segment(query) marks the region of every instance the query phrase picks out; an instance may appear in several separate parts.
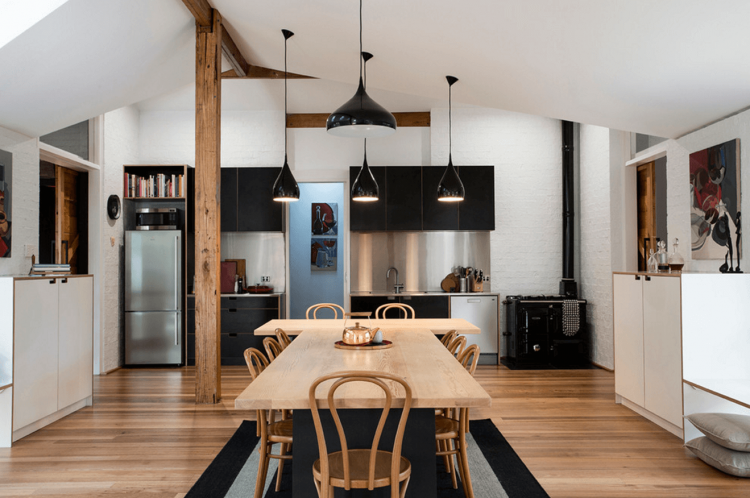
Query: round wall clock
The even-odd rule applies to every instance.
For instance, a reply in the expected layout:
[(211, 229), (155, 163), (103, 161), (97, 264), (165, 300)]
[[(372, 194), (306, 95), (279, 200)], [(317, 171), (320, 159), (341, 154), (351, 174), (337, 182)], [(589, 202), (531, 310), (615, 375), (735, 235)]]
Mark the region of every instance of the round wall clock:
[(107, 205), (107, 212), (109, 217), (114, 220), (119, 219), (121, 212), (121, 204), (120, 200), (118, 196), (113, 194), (108, 198)]

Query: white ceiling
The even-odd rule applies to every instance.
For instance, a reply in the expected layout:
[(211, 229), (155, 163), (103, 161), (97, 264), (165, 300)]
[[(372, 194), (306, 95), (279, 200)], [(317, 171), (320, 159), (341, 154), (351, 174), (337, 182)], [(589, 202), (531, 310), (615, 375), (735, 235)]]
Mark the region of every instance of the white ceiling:
[[(743, 0), (487, 0), (364, 0), (364, 49), (376, 54), (368, 66), (368, 89), (375, 99), (393, 111), (417, 111), (446, 105), (446, 73), (460, 78), (453, 91), (454, 103), (498, 108), (674, 138), (750, 105), (750, 45), (750, 2)], [(136, 103), (144, 110), (193, 108), (194, 25), (181, 0), (71, 0), (0, 50), (0, 125), (35, 136), (124, 105)], [(358, 72), (358, 2), (354, 0), (279, 0), (271, 2), (249, 2), (245, 0), (209, 0), (222, 13), (227, 26), (250, 64), (283, 69), (283, 27), (296, 32), (289, 42), (289, 70), (322, 78), (318, 80), (290, 81), (290, 112), (330, 112), (353, 94)], [(223, 85), (224, 109), (283, 109), (282, 83), (275, 81), (234, 80)]]

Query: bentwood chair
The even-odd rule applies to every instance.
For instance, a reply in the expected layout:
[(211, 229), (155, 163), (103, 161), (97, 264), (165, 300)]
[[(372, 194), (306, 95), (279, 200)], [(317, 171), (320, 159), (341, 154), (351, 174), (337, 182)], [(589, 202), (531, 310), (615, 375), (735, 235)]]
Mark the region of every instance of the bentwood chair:
[(277, 328), (276, 330), (275, 328), (275, 334), (282, 349), (283, 351), (291, 342), (291, 340), (287, 334), (281, 328)]
[(310, 312), (312, 311), (313, 315), (313, 319), (317, 319), (317, 312), (322, 309), (331, 309), (334, 315), (334, 319), (338, 319), (338, 311), (340, 311), (343, 318), (345, 312), (343, 307), (339, 305), (332, 303), (320, 303), (309, 307), (306, 312), (306, 319), (310, 319)]
[(456, 336), (457, 335), (457, 331), (455, 330), (451, 330), (444, 335), (440, 341), (443, 345), (447, 348)]
[[(474, 498), (468, 460), (466, 434), (469, 430), (469, 408), (455, 408), (450, 410), (446, 410), (443, 415), (436, 415), (436, 438), (438, 449), (436, 456), (443, 456), (446, 469), (451, 475), (453, 487), (457, 489), (456, 471), (454, 456), (458, 458), (460, 475), (465, 497)], [(458, 360), (470, 374), (474, 377), (480, 354), (480, 348), (476, 345), (470, 345), (459, 355)]]
[[(309, 391), (309, 399), (320, 455), (313, 465), (313, 475), (320, 498), (333, 498), (334, 488), (371, 490), (387, 486), (391, 487), (390, 498), (404, 498), (411, 474), (411, 463), (401, 455), (404, 432), (412, 401), (412, 393), (409, 384), (403, 379), (389, 373), (368, 371), (345, 371), (330, 374), (316, 379), (312, 384)], [(372, 384), (381, 388), (385, 396), (384, 406), (371, 448), (361, 449), (349, 449), (344, 431), (336, 407), (335, 392), (339, 387), (352, 382), (363, 382)], [(393, 395), (384, 380), (399, 384), (405, 392), (404, 404), (393, 443), (392, 452), (378, 450), (383, 428), (391, 406)], [(340, 441), (341, 451), (328, 453), (315, 393), (320, 383), (336, 378), (328, 393), (328, 404)]]
[(447, 347), (448, 351), (454, 356), (459, 357), (463, 351), (465, 347), (466, 343), (466, 339), (464, 336), (456, 335)]
[(386, 319), (386, 312), (391, 309), (395, 308), (404, 312), (406, 318), (409, 318), (409, 312), (411, 312), (411, 319), (415, 319), (415, 310), (410, 306), (406, 304), (398, 303), (389, 303), (382, 305), (376, 309), (375, 316), (376, 319), (381, 318)]
[(267, 337), (263, 339), (263, 344), (269, 360), (269, 362), (274, 362), (275, 358), (279, 356), (283, 350), (281, 344), (275, 339), (271, 337)]
[[(293, 424), (292, 420), (283, 419), (275, 423), (273, 410), (267, 415), (265, 410), (256, 410), (257, 426), (261, 440), (258, 447), (260, 453), (258, 474), (257, 474), (254, 498), (262, 498), (270, 460), (272, 458), (279, 460), (279, 464), (275, 490), (279, 493), (284, 461), (292, 459), (292, 455), (287, 454), (293, 442)], [(269, 364), (264, 355), (256, 348), (249, 348), (244, 351), (244, 357), (253, 380), (255, 380)], [(279, 455), (271, 452), (273, 444), (280, 444)]]

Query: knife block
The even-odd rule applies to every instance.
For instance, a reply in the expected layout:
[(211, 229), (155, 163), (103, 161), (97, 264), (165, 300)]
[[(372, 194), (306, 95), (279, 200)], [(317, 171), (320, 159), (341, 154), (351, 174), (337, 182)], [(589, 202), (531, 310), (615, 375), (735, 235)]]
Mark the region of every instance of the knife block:
[(470, 285), (469, 287), (470, 287), (469, 291), (472, 292), (483, 292), (483, 281), (478, 281), (473, 278), (472, 277), (469, 281)]

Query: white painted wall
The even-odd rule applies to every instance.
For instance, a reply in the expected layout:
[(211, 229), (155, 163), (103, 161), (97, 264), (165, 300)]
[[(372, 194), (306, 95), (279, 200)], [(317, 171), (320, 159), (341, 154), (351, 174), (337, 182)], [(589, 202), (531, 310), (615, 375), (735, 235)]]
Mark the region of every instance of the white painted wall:
[(11, 191), (12, 197), (11, 228), (12, 232), (11, 253), (11, 258), (0, 258), (0, 275), (28, 274), (31, 263), (31, 258), (24, 255), (24, 245), (38, 246), (39, 204), (39, 152), (37, 139), (26, 136), (0, 127), (0, 149), (4, 150), (13, 154)]
[[(121, 366), (123, 362), (124, 352), (123, 327), (123, 277), (124, 237), (123, 218), (114, 221), (105, 215), (101, 231), (105, 272), (103, 280), (104, 292), (102, 315), (103, 319), (101, 368), (105, 372)], [(104, 114), (103, 203), (111, 194), (116, 194), (122, 198), (123, 192), (124, 164), (139, 164), (138, 148), (139, 140), (139, 112), (135, 107), (129, 106)]]

